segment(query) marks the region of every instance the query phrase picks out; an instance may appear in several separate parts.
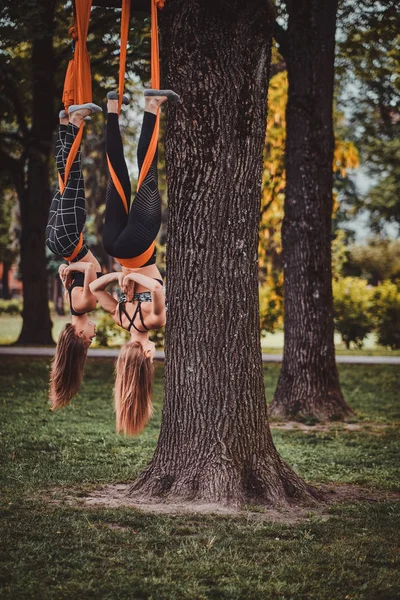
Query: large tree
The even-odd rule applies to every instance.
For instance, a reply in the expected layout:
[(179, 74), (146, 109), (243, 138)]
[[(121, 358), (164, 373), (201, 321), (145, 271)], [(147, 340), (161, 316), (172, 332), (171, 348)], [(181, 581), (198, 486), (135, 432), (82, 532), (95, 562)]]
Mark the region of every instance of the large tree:
[(247, 502), (281, 504), (310, 499), (318, 495), (314, 489), (303, 482), (280, 457), (273, 444), (267, 418), (259, 330), (257, 253), (263, 152), (271, 40), (274, 16), (271, 5), (265, 0), (212, 0), (167, 0), (160, 17), (163, 45), (164, 84), (181, 94), (182, 103), (168, 108), (166, 140), (167, 177), (169, 189), (169, 210), (167, 256), (167, 284), (168, 316), (166, 334), (165, 397), (161, 430), (156, 451), (149, 466), (133, 485), (131, 495), (157, 496), (236, 504)]
[(286, 187), (282, 238), (284, 273), (284, 326), (285, 336), (282, 368), (270, 411), (274, 415), (285, 417), (311, 416), (323, 419), (342, 418), (352, 413), (342, 396), (335, 362), (331, 256), (332, 222), (333, 153), (334, 149), (333, 118), (334, 49), (337, 0), (304, 0), (300, 2), (289, 0), (284, 2), (288, 18), (286, 29), (276, 24), (275, 35), (288, 70), (288, 100), (286, 112), (287, 131), (286, 144)]

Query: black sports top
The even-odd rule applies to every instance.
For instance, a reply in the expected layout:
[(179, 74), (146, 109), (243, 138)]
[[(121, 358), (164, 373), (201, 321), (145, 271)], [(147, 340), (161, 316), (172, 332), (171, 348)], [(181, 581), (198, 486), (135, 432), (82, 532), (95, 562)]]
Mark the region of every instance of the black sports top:
[[(68, 289), (69, 299), (70, 310), (70, 314), (74, 316), (81, 316), (86, 313), (79, 313), (74, 310), (72, 306), (72, 290), (76, 287), (83, 287), (84, 285), (85, 274), (81, 272), (77, 271), (75, 273), (73, 281), (71, 285)], [(97, 278), (102, 277), (102, 272), (96, 272)]]
[[(119, 308), (119, 312), (120, 324), (122, 328), (122, 317), (123, 313), (127, 318), (129, 322), (127, 330), (129, 333), (132, 327), (138, 332), (143, 333), (149, 331), (144, 322), (141, 307), (142, 302), (152, 302), (151, 292), (146, 291), (140, 293), (134, 294), (133, 301), (138, 301), (134, 314), (131, 319), (128, 313), (125, 306), (126, 302), (126, 295), (124, 292), (121, 296), (118, 303)], [(138, 314), (144, 330), (138, 329), (134, 323), (135, 319)], [(156, 278), (153, 278), (157, 281), (163, 286), (163, 281)]]

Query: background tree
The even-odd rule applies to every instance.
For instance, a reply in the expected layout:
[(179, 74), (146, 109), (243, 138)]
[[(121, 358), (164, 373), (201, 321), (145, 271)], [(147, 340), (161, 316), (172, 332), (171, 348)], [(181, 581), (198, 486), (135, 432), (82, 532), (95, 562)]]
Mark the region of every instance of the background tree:
[(286, 143), (286, 176), (285, 213), (282, 229), (284, 280), (285, 337), (282, 368), (270, 412), (283, 417), (310, 416), (321, 418), (343, 418), (352, 413), (341, 393), (335, 360), (331, 262), (332, 192), (333, 183), (332, 170), (334, 147), (333, 124), (333, 88), (335, 32), (337, 0), (305, 0), (300, 3), (288, 0), (282, 4), (287, 12), (287, 28), (276, 25), (275, 36), (288, 70), (288, 101), (286, 115), (287, 130)]
[(259, 337), (258, 276), (257, 256), (262, 156), (265, 134), (266, 106), (271, 37), (274, 17), (270, 4), (264, 0), (201, 2), (197, 0), (168, 0), (160, 16), (166, 85), (182, 95), (182, 103), (168, 108), (166, 152), (169, 205), (167, 264), (168, 321), (166, 335), (165, 391), (162, 425), (157, 447), (150, 465), (133, 485), (132, 494), (180, 498), (236, 504), (243, 502), (286, 503), (309, 499), (317, 493), (302, 481), (279, 456), (273, 444), (267, 418)]
[[(286, 182), (285, 157), (286, 131), (286, 110), (288, 94), (288, 83), (286, 65), (274, 46), (272, 57), (272, 67), (278, 72), (271, 78), (268, 94), (268, 116), (263, 170), (259, 250), (260, 292), (260, 322), (262, 330), (272, 332), (283, 323), (283, 268), (281, 231), (284, 214), (284, 205)], [(338, 197), (344, 188), (348, 189), (350, 184), (349, 171), (358, 166), (358, 153), (353, 142), (344, 138), (347, 131), (342, 127), (343, 115), (337, 109), (334, 113), (335, 143), (332, 168), (334, 180), (334, 198), (333, 215), (335, 216), (339, 209)]]

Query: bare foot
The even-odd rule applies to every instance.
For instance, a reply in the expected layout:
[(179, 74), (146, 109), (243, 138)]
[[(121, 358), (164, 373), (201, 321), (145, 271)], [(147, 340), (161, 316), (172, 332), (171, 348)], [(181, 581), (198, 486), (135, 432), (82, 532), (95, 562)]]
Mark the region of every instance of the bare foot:
[(147, 96), (149, 97), (145, 97), (145, 111), (153, 114), (157, 114), (158, 110), (158, 109), (163, 103), (167, 101), (167, 97), (165, 96)]
[(68, 121), (68, 116), (66, 116), (64, 117), (59, 119), (60, 126), (61, 125), (68, 125), (69, 119)]

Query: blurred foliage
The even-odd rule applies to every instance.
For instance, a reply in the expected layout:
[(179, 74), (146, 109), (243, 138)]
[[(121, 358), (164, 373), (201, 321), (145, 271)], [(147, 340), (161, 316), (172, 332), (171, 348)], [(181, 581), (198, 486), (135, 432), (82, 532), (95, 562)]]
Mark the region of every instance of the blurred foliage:
[(259, 289), (260, 315), (260, 329), (264, 332), (268, 332), (273, 333), (278, 328), (282, 327), (283, 323), (283, 272), (280, 276), (281, 280), (280, 285), (276, 284), (271, 286), (266, 283), (261, 287)]
[(372, 289), (364, 279), (347, 277), (333, 281), (333, 290), (335, 321), (335, 328), (341, 334), (343, 342), (349, 350), (351, 343), (357, 348), (362, 348), (365, 336), (373, 331), (373, 323), (370, 316), (372, 297)]
[(372, 301), (372, 308), (371, 312), (378, 338), (378, 343), (393, 350), (400, 349), (400, 290), (399, 286), (400, 280), (398, 280), (397, 284), (389, 281), (385, 281), (374, 290)]
[(356, 348), (361, 348), (366, 335), (374, 331), (377, 335), (377, 340), (379, 345), (395, 350), (400, 349), (400, 296), (399, 279), (395, 282), (386, 280), (374, 287), (365, 280), (358, 277), (344, 277), (333, 281), (333, 289), (335, 320), (335, 328), (340, 334), (348, 349), (353, 343)]
[(3, 177), (3, 181), (0, 180), (2, 191), (0, 201), (0, 262), (14, 262), (18, 254), (19, 247), (18, 242), (18, 209), (17, 200), (15, 192), (9, 184), (5, 182)]
[(117, 326), (113, 319), (109, 313), (104, 313), (99, 321), (96, 326), (96, 345), (105, 346), (113, 345), (112, 342), (116, 343), (119, 339), (123, 343), (128, 341), (130, 337), (129, 332)]
[(344, 274), (359, 276), (367, 280), (371, 284), (375, 286), (384, 280), (389, 280), (394, 281), (400, 278), (400, 240), (392, 240), (386, 239), (372, 238), (367, 245), (354, 245), (349, 247), (347, 254), (348, 258), (346, 263), (343, 268)]
[(8, 300), (0, 299), (0, 315), (6, 314), (9, 315), (20, 315), (22, 311), (22, 301), (14, 299)]
[(332, 254), (332, 275), (334, 279), (339, 279), (343, 274), (344, 269), (348, 262), (349, 257), (349, 253), (348, 248), (346, 237), (346, 232), (342, 230), (338, 230), (335, 237), (332, 242), (331, 248)]
[(368, 210), (370, 214), (370, 225), (378, 232), (389, 222), (400, 224), (400, 55), (398, 50), (400, 42), (400, 13), (397, 2), (393, 0), (361, 0), (356, 3), (352, 0), (342, 0), (339, 5), (338, 23), (339, 27), (339, 38), (337, 48), (336, 73), (336, 84), (340, 106), (345, 110), (348, 122), (347, 134), (356, 144), (360, 152), (360, 160), (365, 172), (376, 181), (368, 192), (362, 198), (354, 188), (345, 197), (349, 217), (359, 210)]

